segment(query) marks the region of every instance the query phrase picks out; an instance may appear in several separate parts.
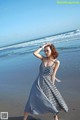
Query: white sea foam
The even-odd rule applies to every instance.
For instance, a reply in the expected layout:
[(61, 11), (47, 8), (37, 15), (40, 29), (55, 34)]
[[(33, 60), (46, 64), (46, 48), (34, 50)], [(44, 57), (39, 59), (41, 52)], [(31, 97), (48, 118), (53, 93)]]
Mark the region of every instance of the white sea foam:
[(49, 42), (57, 44), (60, 43), (72, 41), (76, 40), (80, 40), (80, 29), (79, 29), (72, 31), (68, 32), (55, 35), (43, 38), (39, 39), (32, 40), (20, 43), (19, 43), (12, 45), (5, 46), (0, 48), (0, 56), (3, 56), (7, 54), (8, 55), (9, 54), (10, 55), (11, 54), (18, 53), (22, 52), (20, 53), (25, 53), (25, 51), (26, 49), (26, 52), (30, 52), (36, 49), (36, 47), (37, 47), (44, 43)]

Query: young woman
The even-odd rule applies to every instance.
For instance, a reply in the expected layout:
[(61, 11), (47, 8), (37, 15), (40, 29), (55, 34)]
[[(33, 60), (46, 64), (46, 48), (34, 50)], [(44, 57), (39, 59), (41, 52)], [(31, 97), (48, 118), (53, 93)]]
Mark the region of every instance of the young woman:
[[(35, 51), (34, 52), (33, 54), (42, 61), (40, 65), (39, 72), (39, 74), (33, 84), (30, 92), (29, 98), (24, 110), (24, 120), (27, 120), (27, 118), (29, 114), (29, 113), (34, 114), (40, 114), (49, 113), (49, 112), (53, 113), (54, 120), (58, 120), (58, 115), (56, 114), (58, 114), (60, 110), (65, 110), (63, 111), (68, 112), (68, 107), (65, 102), (59, 91), (57, 89), (55, 85), (55, 80), (59, 81), (58, 80), (56, 77), (56, 74), (60, 64), (60, 61), (56, 58), (58, 57), (58, 53), (54, 45), (50, 43), (46, 43)], [(44, 52), (46, 56), (42, 56), (39, 52), (43, 49), (44, 49)]]

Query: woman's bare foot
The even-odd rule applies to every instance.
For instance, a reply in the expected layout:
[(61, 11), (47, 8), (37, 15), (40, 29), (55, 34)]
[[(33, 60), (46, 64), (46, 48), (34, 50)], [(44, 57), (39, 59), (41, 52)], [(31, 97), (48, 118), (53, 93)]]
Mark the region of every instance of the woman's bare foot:
[(59, 120), (57, 115), (55, 115), (54, 118), (54, 120)]

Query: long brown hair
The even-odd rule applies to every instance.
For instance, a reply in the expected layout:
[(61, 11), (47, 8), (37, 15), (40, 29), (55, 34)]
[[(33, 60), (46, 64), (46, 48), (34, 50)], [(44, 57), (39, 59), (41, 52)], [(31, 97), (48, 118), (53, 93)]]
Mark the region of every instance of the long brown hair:
[(46, 47), (50, 47), (51, 51), (51, 55), (54, 59), (58, 57), (59, 54), (56, 49), (54, 45), (52, 44), (50, 45), (44, 46)]

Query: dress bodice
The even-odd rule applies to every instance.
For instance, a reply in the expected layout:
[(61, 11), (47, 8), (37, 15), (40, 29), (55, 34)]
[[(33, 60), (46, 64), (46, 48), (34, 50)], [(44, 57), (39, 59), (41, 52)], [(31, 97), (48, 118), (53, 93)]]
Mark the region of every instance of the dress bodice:
[(43, 62), (40, 64), (40, 74), (43, 75), (47, 75), (47, 76), (52, 74), (53, 73), (53, 69), (54, 63), (50, 66), (45, 66)]
[[(45, 66), (43, 60), (40, 65), (39, 72), (39, 74), (40, 78), (44, 78), (51, 79), (51, 75), (52, 75), (54, 71), (55, 61), (54, 62), (51, 66)], [(61, 82), (61, 80), (57, 78), (56, 79), (56, 75), (55, 78), (57, 82)]]

